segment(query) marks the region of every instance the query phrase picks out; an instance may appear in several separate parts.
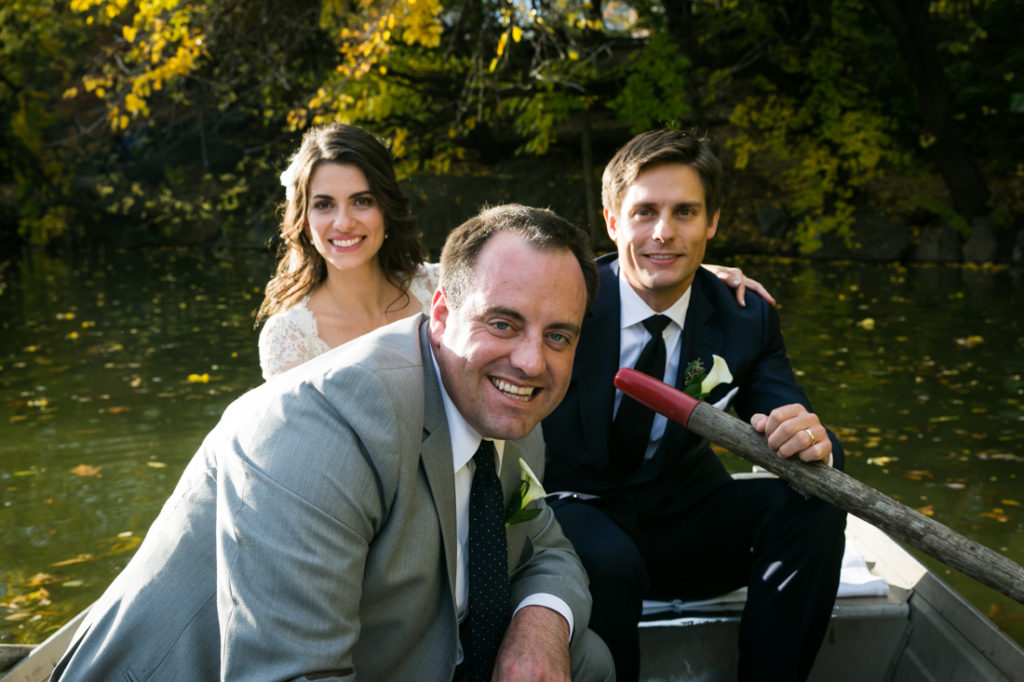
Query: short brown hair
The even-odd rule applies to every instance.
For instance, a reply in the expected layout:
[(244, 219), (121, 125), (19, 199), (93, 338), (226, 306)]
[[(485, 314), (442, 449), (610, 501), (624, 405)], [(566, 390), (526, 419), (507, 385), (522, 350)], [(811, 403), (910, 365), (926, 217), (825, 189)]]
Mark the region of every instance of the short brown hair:
[(715, 153), (713, 140), (705, 134), (669, 129), (663, 129), (641, 133), (628, 142), (617, 152), (605, 168), (602, 178), (602, 204), (604, 209), (614, 214), (621, 208), (622, 199), (628, 188), (642, 172), (663, 164), (678, 164), (692, 166), (698, 173), (704, 190), (706, 209), (709, 216), (714, 215), (722, 206), (724, 172), (720, 161)]
[(446, 239), (440, 258), (441, 271), (440, 282), (450, 306), (454, 309), (460, 306), (472, 285), (475, 264), (480, 253), (488, 241), (499, 232), (513, 232), (521, 237), (531, 246), (538, 249), (566, 249), (572, 252), (581, 267), (587, 295), (586, 310), (589, 311), (597, 292), (598, 275), (587, 233), (550, 210), (514, 204), (509, 204), (483, 209), (480, 213), (453, 230)]

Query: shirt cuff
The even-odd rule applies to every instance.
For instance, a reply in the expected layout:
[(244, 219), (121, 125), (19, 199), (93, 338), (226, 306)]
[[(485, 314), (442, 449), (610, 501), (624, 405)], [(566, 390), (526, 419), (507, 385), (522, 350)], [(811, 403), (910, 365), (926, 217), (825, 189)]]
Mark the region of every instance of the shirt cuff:
[(574, 630), (574, 624), (572, 612), (567, 603), (560, 598), (554, 595), (546, 593), (536, 593), (525, 598), (514, 611), (513, 615), (526, 606), (542, 606), (557, 612), (565, 618), (569, 627), (569, 637), (571, 640)]

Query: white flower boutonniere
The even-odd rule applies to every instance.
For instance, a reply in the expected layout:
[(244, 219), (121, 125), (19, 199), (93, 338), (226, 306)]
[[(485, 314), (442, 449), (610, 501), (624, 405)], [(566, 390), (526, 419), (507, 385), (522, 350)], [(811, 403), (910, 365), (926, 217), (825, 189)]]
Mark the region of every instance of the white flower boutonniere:
[(716, 387), (721, 384), (726, 384), (733, 381), (733, 377), (724, 358), (718, 355), (712, 355), (713, 365), (710, 372), (706, 371), (700, 359), (696, 359), (688, 364), (685, 369), (684, 380), (685, 385), (684, 392), (697, 399), (704, 399)]
[(540, 514), (541, 510), (537, 508), (526, 508), (532, 502), (544, 497), (546, 493), (541, 483), (524, 459), (520, 458), (519, 462), (522, 478), (520, 487), (512, 497), (507, 508), (506, 527), (519, 523), (531, 520)]

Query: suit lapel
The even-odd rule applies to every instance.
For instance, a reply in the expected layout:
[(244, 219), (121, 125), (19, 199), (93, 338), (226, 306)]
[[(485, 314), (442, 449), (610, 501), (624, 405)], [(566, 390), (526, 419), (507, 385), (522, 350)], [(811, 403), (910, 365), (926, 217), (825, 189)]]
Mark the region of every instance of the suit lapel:
[(588, 426), (583, 432), (586, 440), (586, 452), (601, 453), (603, 461), (593, 463), (599, 466), (607, 464), (609, 460), (608, 446), (615, 392), (612, 388), (614, 376), (619, 366), (620, 324), (620, 304), (617, 275), (608, 264), (615, 258), (598, 259), (599, 267), (599, 286), (606, 294), (598, 297), (584, 325), (580, 344), (587, 344), (583, 353), (578, 351), (573, 372), (573, 380), (577, 385), (581, 423)]
[(454, 478), (451, 440), (440, 390), (431, 354), (428, 331), (428, 322), (424, 321), (420, 328), (420, 343), (423, 360), (424, 384), (425, 390), (423, 432), (420, 457), (432, 495), (441, 531), (446, 561), (449, 584), (454, 604), (457, 549)]

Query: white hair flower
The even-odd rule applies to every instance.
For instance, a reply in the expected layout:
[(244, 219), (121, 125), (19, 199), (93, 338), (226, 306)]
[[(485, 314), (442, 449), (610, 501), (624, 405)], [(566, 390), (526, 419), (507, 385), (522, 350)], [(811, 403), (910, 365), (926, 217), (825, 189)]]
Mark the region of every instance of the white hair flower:
[(297, 170), (295, 163), (291, 163), (280, 175), (280, 182), (285, 189), (286, 199), (290, 201), (294, 200)]

